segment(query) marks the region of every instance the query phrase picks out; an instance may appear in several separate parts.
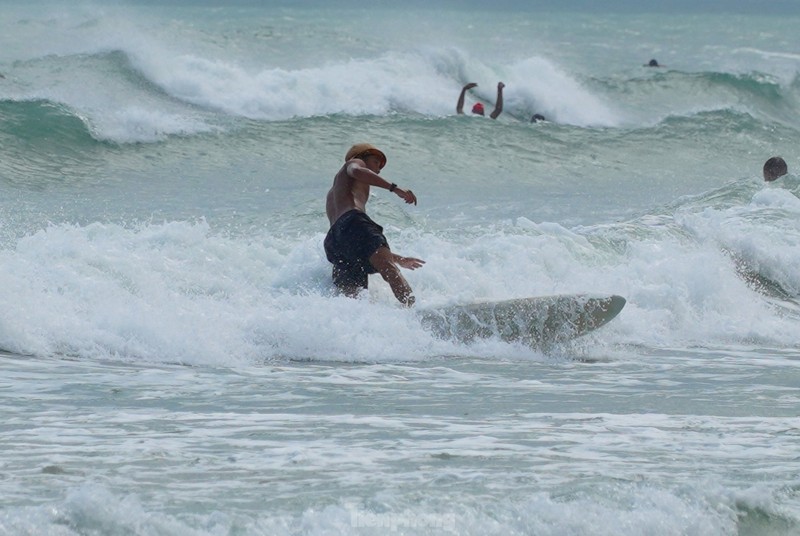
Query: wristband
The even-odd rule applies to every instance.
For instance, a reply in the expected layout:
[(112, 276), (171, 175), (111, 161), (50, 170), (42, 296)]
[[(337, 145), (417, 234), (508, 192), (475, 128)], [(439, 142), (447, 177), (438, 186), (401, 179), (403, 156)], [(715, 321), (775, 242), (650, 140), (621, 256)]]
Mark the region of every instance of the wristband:
[(393, 183), (391, 183), (389, 188), (387, 189), (391, 192), (392, 192), (397, 188), (397, 184)]

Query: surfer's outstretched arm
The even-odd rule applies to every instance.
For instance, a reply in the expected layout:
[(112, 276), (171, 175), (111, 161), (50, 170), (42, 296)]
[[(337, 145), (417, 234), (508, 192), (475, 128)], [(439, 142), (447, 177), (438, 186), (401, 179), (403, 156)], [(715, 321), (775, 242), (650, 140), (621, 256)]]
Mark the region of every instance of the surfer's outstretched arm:
[(388, 247), (382, 247), (370, 256), (369, 261), (373, 267), (389, 285), (396, 298), (404, 305), (408, 307), (414, 306), (415, 298), (409, 285), (401, 273), (396, 262), (398, 256), (392, 253)]

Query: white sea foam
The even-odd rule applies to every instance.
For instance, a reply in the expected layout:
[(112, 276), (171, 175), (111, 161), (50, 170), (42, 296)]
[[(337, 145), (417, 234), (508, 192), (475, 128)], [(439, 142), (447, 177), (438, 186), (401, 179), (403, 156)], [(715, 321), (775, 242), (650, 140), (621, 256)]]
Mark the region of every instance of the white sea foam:
[[(256, 62), (246, 54), (238, 58), (211, 41), (190, 47), (185, 41), (198, 35), (174, 33), (174, 27), (155, 27), (149, 18), (136, 16), (135, 12), (110, 9), (84, 16), (55, 17), (29, 29), (33, 32), (49, 31), (51, 44), (43, 49), (26, 51), (26, 64), (15, 72), (15, 79), (26, 81), (16, 98), (47, 98), (64, 104), (85, 117), (98, 139), (121, 142), (158, 141), (168, 135), (202, 133), (213, 129), (214, 120), (138, 85), (132, 85), (129, 74), (119, 70), (119, 64), (107, 65), (102, 55), (112, 51), (120, 52), (145, 79), (170, 97), (204, 109), (246, 118), (271, 121), (332, 115), (385, 115), (400, 112), (440, 117), (454, 114), (455, 100), (465, 78), (478, 80), (480, 86), (472, 92), (486, 102), (494, 102), (496, 80), (506, 80), (506, 115), (528, 120), (531, 110), (547, 115), (550, 120), (583, 126), (612, 126), (619, 123), (619, 113), (549, 59), (535, 57), (499, 64), (466, 51), (420, 42), (418, 46), (361, 57), (348, 56), (296, 68), (275, 65), (268, 56)], [(67, 68), (74, 73), (73, 77), (55, 77), (51, 74)], [(131, 101), (146, 102), (147, 106), (130, 106)]]
[[(507, 67), (509, 91), (508, 107), (512, 110), (528, 109), (532, 113), (540, 113), (551, 121), (582, 126), (609, 127), (618, 126), (622, 121), (620, 111), (614, 111), (612, 107), (551, 61), (541, 57), (532, 57)], [(531, 120), (529, 116), (523, 119)]]
[[(298, 241), (278, 236), (228, 237), (213, 232), (207, 223), (172, 223), (125, 227), (117, 225), (54, 226), (24, 238), (0, 256), (5, 299), (19, 304), (3, 313), (1, 347), (23, 353), (51, 354), (225, 364), (229, 361), (289, 357), (318, 360), (391, 361), (424, 358), (453, 352), (452, 342), (440, 341), (423, 329), (414, 313), (399, 307), (385, 283), (376, 275), (363, 299), (331, 298), (330, 268), (321, 251), (322, 235), (315, 234)], [(666, 345), (735, 341), (754, 338), (770, 344), (793, 344), (795, 315), (774, 309), (771, 300), (750, 287), (725, 249), (735, 247), (766, 276), (777, 280), (793, 294), (800, 285), (791, 269), (797, 261), (791, 235), (784, 233), (778, 244), (774, 232), (736, 233), (736, 226), (753, 226), (746, 219), (707, 211), (695, 216), (684, 215), (679, 220), (699, 234), (713, 234), (712, 239), (676, 239), (669, 230), (662, 237), (630, 238), (624, 254), (608, 252), (596, 236), (580, 234), (555, 224), (533, 224), (523, 218), (514, 225), (482, 230), (476, 238), (441, 235), (437, 240), (409, 231), (392, 230), (395, 247), (427, 260), (425, 268), (407, 274), (422, 307), (487, 299), (590, 292), (625, 295), (629, 303), (618, 319), (597, 335), (608, 344), (624, 342)], [(472, 352), (505, 355), (504, 345), (497, 340), (487, 347), (475, 346)], [(786, 193), (758, 194), (756, 199), (777, 198), (778, 206), (787, 202)], [(398, 337), (410, 342), (395, 352), (390, 342)], [(746, 242), (735, 243), (733, 236), (749, 236)]]
[(299, 513), (271, 513), (240, 515), (216, 511), (179, 517), (145, 509), (134, 495), (118, 496), (99, 486), (87, 486), (76, 490), (57, 507), (42, 509), (32, 507), (16, 511), (7, 516), (3, 534), (24, 533), (65, 536), (84, 533), (88, 530), (111, 533), (130, 529), (146, 535), (218, 535), (234, 531), (254, 535), (277, 536), (295, 534), (299, 531), (309, 535), (338, 534), (379, 535), (396, 533), (484, 535), (498, 533), (582, 536), (595, 535), (640, 534), (668, 535), (678, 533), (707, 534), (727, 534), (736, 530), (735, 514), (730, 504), (717, 504), (658, 490), (612, 489), (609, 504), (599, 504), (588, 496), (569, 500), (555, 499), (542, 492), (525, 501), (469, 507), (464, 505), (443, 505), (437, 511), (411, 505), (395, 510), (370, 510), (357, 503), (315, 506)]

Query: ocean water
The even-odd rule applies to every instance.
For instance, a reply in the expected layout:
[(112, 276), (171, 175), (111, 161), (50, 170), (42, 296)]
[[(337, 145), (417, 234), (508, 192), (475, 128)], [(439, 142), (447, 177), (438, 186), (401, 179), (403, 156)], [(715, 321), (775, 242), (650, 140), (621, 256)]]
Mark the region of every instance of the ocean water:
[[(587, 535), (788, 535), (800, 533), (800, 166), (800, 56), (796, 36), (800, 12), (789, 2), (758, 13), (737, 2), (605, 6), (453, 3), (369, 6), (351, 3), (57, 2), (5, 5), (0, 15), (0, 394), (0, 535), (319, 535), (342, 534)], [(335, 296), (321, 244), (327, 229), (323, 198), (351, 143), (373, 142), (389, 156), (383, 176), (418, 195), (417, 207), (376, 189), (368, 207), (395, 251), (427, 260), (425, 267), (406, 274), (421, 307), (528, 296), (587, 292), (623, 295), (628, 305), (607, 327), (546, 352), (489, 338), (468, 344), (436, 338), (375, 277), (360, 300)], [(505, 110), (497, 120), (454, 114), (457, 95), (465, 82), (479, 83), (466, 99), (492, 108), (497, 81), (505, 82)], [(774, 154), (786, 158), (790, 174), (765, 184), (760, 167)], [(653, 57), (664, 67), (642, 67)], [(549, 121), (529, 123), (534, 112)]]

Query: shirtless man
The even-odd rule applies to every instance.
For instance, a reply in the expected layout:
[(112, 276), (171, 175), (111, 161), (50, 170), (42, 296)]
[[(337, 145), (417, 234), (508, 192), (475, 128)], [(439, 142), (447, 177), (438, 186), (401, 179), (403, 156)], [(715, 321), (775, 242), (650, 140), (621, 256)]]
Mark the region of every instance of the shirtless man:
[[(497, 95), (495, 107), (493, 111), (490, 115), (491, 119), (495, 119), (503, 112), (503, 90), (505, 86), (504, 82), (499, 82), (497, 86)], [(462, 89), (458, 99), (456, 108), (457, 114), (464, 114), (463, 110), (465, 98), (465, 94), (467, 90), (477, 87), (477, 83), (467, 83)], [(472, 113), (483, 116), (484, 114), (484, 106), (480, 103), (476, 103), (472, 109)]]
[(425, 262), (416, 258), (404, 257), (391, 252), (382, 228), (367, 216), (365, 206), (368, 200), (371, 186), (376, 186), (393, 192), (409, 204), (417, 204), (417, 199), (411, 190), (405, 190), (379, 176), (379, 172), (386, 164), (385, 154), (371, 144), (355, 144), (345, 155), (345, 163), (335, 176), (332, 186), (327, 195), (326, 210), (331, 227), (324, 241), (326, 256), (333, 265), (333, 281), (336, 287), (347, 296), (354, 297), (368, 286), (368, 274), (379, 273), (390, 286), (395, 297), (403, 304), (410, 307), (416, 302), (411, 289), (397, 266), (413, 270), (422, 266)]

